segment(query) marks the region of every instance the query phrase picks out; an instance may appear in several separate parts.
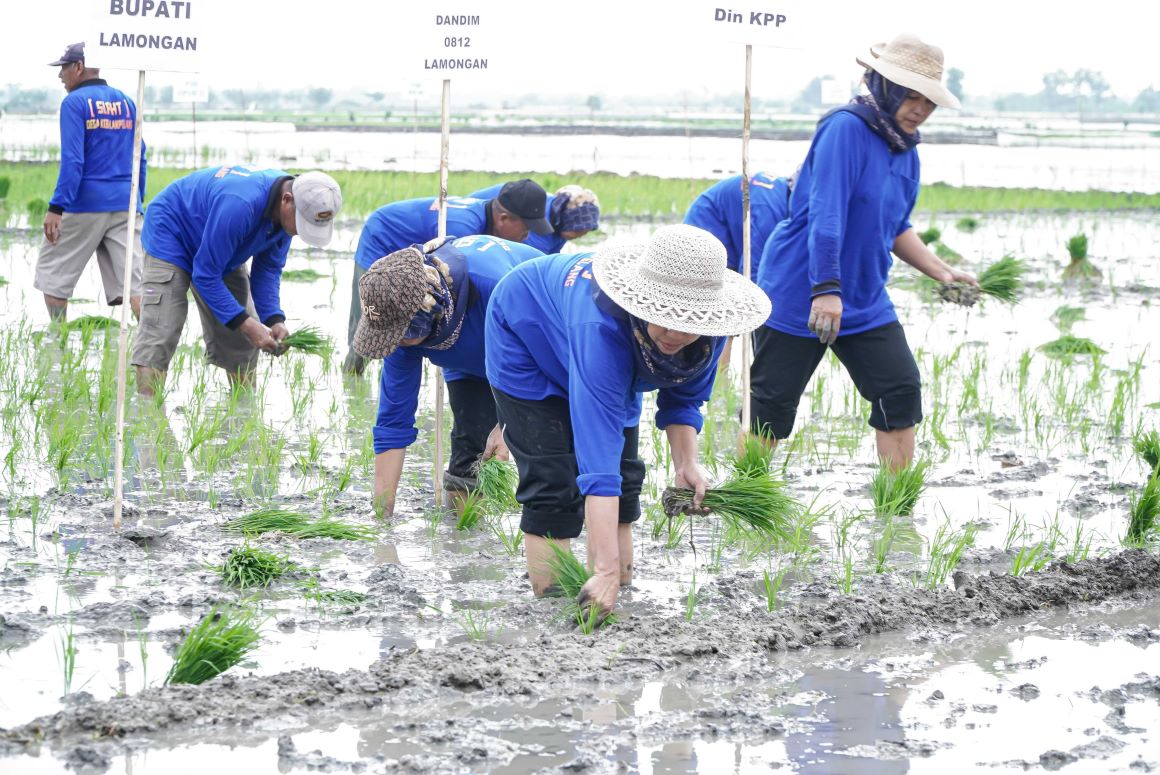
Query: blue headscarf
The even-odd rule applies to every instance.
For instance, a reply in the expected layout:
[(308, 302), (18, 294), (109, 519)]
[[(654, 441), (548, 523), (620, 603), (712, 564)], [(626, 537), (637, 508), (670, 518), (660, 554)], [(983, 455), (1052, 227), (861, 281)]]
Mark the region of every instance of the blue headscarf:
[(921, 141), (921, 133), (908, 134), (901, 129), (894, 117), (909, 93), (910, 89), (890, 81), (874, 70), (868, 69), (864, 78), (869, 94), (856, 96), (849, 104), (836, 108), (823, 116), (822, 121), (837, 112), (850, 112), (860, 117), (869, 128), (885, 140), (893, 152), (900, 153), (913, 148)]
[(555, 194), (550, 206), (548, 218), (556, 233), (580, 231), (589, 231), (597, 228), (599, 221), (599, 206), (596, 201), (572, 202), (572, 196), (565, 190), (561, 190)]

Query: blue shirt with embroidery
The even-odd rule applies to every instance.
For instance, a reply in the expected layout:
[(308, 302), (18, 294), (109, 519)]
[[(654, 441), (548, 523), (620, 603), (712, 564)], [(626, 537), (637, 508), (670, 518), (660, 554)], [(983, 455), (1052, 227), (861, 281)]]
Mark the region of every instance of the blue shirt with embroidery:
[(464, 257), (471, 286), (469, 306), (464, 314), (458, 339), (451, 347), (441, 350), (419, 345), (400, 347), (384, 359), (380, 382), (378, 413), (373, 432), (375, 453), (404, 448), (415, 442), (418, 433), (415, 422), (424, 358), (443, 368), (446, 381), (450, 382), (467, 378), (486, 379), (484, 329), (487, 304), (498, 281), (519, 263), (543, 255), (540, 251), (527, 245), (484, 235), (473, 235), (460, 238), (441, 247), (435, 254), (447, 260), (446, 251), (454, 249)]
[[(583, 495), (617, 496), (621, 494), (620, 462), (624, 444), (623, 430), (638, 423), (641, 411), (640, 392), (657, 389), (649, 374), (638, 371), (634, 351), (637, 346), (627, 314), (614, 314), (598, 304), (594, 295), (595, 283), (590, 270), (593, 252), (546, 256), (521, 264), (501, 281), (492, 295), (487, 318), (487, 377), (493, 387), (516, 398), (537, 401), (554, 395), (568, 400), (579, 472), (577, 484)], [(660, 429), (675, 424), (691, 425), (699, 432), (703, 423), (701, 407), (710, 396), (725, 338), (713, 338), (712, 355), (704, 369), (682, 384), (658, 390), (655, 423)]]
[[(123, 92), (110, 86), (103, 79), (91, 79), (80, 84), (63, 99), (60, 110), (61, 160), (57, 183), (49, 204), (52, 212), (114, 212), (128, 210), (131, 185), (134, 131), (137, 114), (136, 106)], [(142, 141), (137, 206), (140, 213), (146, 181), (146, 165), (145, 146)]]
[[(415, 244), (421, 245), (438, 236), (438, 197), (426, 197), (394, 202), (379, 208), (368, 218), (361, 233), (355, 255), (357, 265), (367, 270), (377, 260), (391, 253)], [(447, 197), (446, 235), (458, 237), (488, 233), (489, 218), (487, 214), (488, 200), (465, 197)]]
[[(740, 273), (743, 262), (743, 243), (742, 175), (736, 175), (724, 179), (700, 194), (694, 201), (685, 215), (684, 223), (708, 230), (726, 246), (728, 269)], [(763, 247), (776, 226), (788, 215), (790, 189), (786, 178), (773, 178), (761, 171), (750, 178), (750, 211), (751, 279), (756, 279)]]
[[(531, 245), (546, 255), (560, 253), (568, 242), (556, 232), (548, 235), (541, 235), (530, 231), (524, 243)], [(471, 193), (469, 197), (483, 199), (493, 199), (497, 197), (504, 184), (500, 183)], [(551, 213), (551, 205), (556, 195), (549, 193), (546, 200), (545, 211), (546, 216)]]
[(250, 269), (251, 293), (259, 319), (264, 322), (285, 317), (280, 305), (280, 281), (292, 237), (266, 214), (274, 183), (290, 174), (280, 170), (261, 170), (243, 166), (224, 166), (200, 170), (173, 181), (152, 200), (145, 216), (141, 243), (148, 254), (179, 267), (190, 275), (194, 286), (216, 318), (224, 325), (239, 323), (245, 311), (226, 287), (224, 277), (253, 257)]
[(773, 310), (765, 325), (791, 335), (810, 337), (808, 318), (815, 286), (838, 280), (843, 305), (840, 336), (864, 332), (898, 320), (885, 287), (892, 261), (891, 249), (895, 239), (911, 227), (909, 216), (915, 204), (919, 188), (919, 161), (916, 148), (897, 154), (857, 116), (840, 110), (821, 121), (799, 173), (790, 204), (791, 216), (779, 224), (765, 245), (756, 282), (772, 299)]

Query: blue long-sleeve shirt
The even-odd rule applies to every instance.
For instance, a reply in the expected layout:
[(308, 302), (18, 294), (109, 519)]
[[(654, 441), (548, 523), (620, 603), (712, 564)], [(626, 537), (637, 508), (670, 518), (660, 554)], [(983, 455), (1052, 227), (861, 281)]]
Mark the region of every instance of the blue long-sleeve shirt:
[[(367, 220), (361, 233), (355, 255), (356, 264), (367, 270), (377, 260), (393, 252), (414, 244), (422, 244), (438, 236), (438, 197), (425, 197), (391, 203), (377, 209)], [(491, 231), (490, 201), (471, 197), (447, 197), (446, 235), (459, 236), (487, 234)]]
[[(60, 110), (61, 158), (57, 183), (49, 204), (49, 210), (56, 213), (71, 212), (112, 212), (128, 210), (131, 185), (134, 131), (137, 114), (136, 106), (124, 93), (110, 86), (102, 79), (91, 79), (80, 84), (63, 99)], [(146, 180), (146, 162), (145, 145), (142, 140), (137, 207), (141, 212)]]
[[(728, 269), (741, 273), (743, 258), (743, 242), (742, 175), (736, 175), (724, 179), (703, 192), (696, 198), (685, 215), (684, 223), (708, 230), (726, 246)], [(776, 226), (788, 215), (790, 189), (786, 178), (773, 178), (763, 172), (758, 172), (750, 178), (750, 211), (751, 279), (756, 279), (763, 247)]]
[(910, 227), (909, 218), (919, 191), (919, 161), (916, 149), (896, 154), (855, 115), (839, 110), (821, 121), (800, 172), (790, 203), (791, 216), (779, 224), (765, 245), (756, 281), (772, 300), (773, 310), (765, 325), (791, 335), (811, 337), (807, 324), (813, 295), (837, 291), (842, 297), (841, 335), (861, 333), (898, 319), (886, 290), (893, 241)]
[(460, 251), (466, 260), (468, 277), (471, 285), (470, 300), (455, 344), (443, 351), (419, 345), (400, 347), (384, 359), (380, 382), (378, 412), (373, 434), (375, 453), (405, 448), (414, 442), (418, 433), (415, 422), (424, 358), (443, 368), (445, 381), (450, 382), (467, 378), (486, 379), (485, 358), (485, 316), (488, 302), (499, 280), (521, 262), (541, 256), (541, 252), (530, 246), (484, 235), (472, 235), (457, 239), (437, 251), (436, 255), (449, 247)]
[(238, 303), (225, 285), (224, 277), (253, 257), (250, 272), (251, 293), (259, 319), (269, 326), (285, 317), (280, 305), (280, 281), (292, 237), (274, 219), (277, 206), (275, 184), (291, 176), (281, 170), (262, 170), (241, 166), (224, 166), (200, 170), (172, 182), (152, 200), (145, 217), (142, 233), (143, 248), (148, 254), (181, 268), (191, 276), (193, 284), (216, 318), (224, 325), (237, 328), (246, 316), (244, 307)]
[[(524, 243), (534, 247), (546, 255), (560, 253), (568, 242), (557, 232), (547, 235), (541, 235), (530, 231)], [(493, 199), (497, 197), (504, 184), (500, 183), (471, 193), (469, 197), (481, 199)], [(551, 205), (556, 195), (549, 193), (546, 200), (545, 209), (545, 214), (551, 214)]]
[[(624, 444), (623, 428), (639, 423), (641, 407), (638, 393), (658, 389), (657, 384), (637, 369), (633, 350), (637, 347), (627, 315), (615, 315), (597, 304), (590, 267), (593, 252), (535, 258), (515, 268), (497, 285), (489, 305), (486, 328), (488, 380), (493, 387), (517, 398), (538, 401), (553, 395), (568, 399), (579, 473), (577, 484), (583, 495), (616, 496), (621, 494), (620, 462)], [(713, 354), (702, 371), (678, 386), (659, 388), (655, 421), (659, 429), (675, 424), (691, 425), (699, 432), (703, 423), (701, 405), (709, 398), (716, 374), (716, 363), (726, 339), (713, 338)]]

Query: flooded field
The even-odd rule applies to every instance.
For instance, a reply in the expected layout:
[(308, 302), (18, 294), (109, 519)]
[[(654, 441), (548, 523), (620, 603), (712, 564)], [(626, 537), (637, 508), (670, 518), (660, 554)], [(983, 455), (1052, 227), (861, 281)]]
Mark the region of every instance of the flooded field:
[[(714, 518), (663, 518), (657, 496), (669, 481), (660, 433), (642, 424), (642, 452), (652, 463), (636, 540), (637, 573), (618, 622), (588, 636), (576, 630), (559, 600), (533, 600), (527, 587), (515, 513), (490, 517), (466, 532), (432, 508), (427, 434), (410, 450), (396, 521), (380, 524), (369, 507), (377, 381), (340, 376), (355, 229), (337, 236), (334, 250), (293, 250), (288, 269), (314, 269), (319, 279), (282, 284), (290, 328), (316, 324), (339, 342), (329, 359), (293, 353), (263, 360), (256, 393), (231, 397), (222, 376), (203, 363), (196, 319), (191, 320), (162, 404), (132, 402), (128, 413), (126, 529), (110, 530), (116, 331), (52, 331), (30, 275), (38, 244), (23, 230), (3, 235), (0, 296), (0, 502), (6, 514), (0, 558), (0, 770), (24, 773), (75, 771), (430, 772), (665, 772), (946, 773), (978, 765), (1006, 770), (1151, 771), (1160, 766), (1160, 555), (1122, 546), (1131, 507), (1149, 473), (1132, 449), (1133, 435), (1159, 426), (1160, 222), (1154, 214), (1038, 214), (963, 217), (918, 214), (916, 228), (938, 227), (942, 245), (973, 270), (1011, 253), (1029, 264), (1026, 298), (1013, 308), (991, 300), (969, 310), (938, 302), (907, 266), (896, 267), (892, 294), (923, 374), (926, 419), (917, 433), (928, 482), (911, 515), (876, 514), (869, 488), (877, 467), (866, 406), (834, 359), (826, 358), (803, 398), (795, 434), (774, 459), (801, 505), (792, 542), (760, 545), (733, 534)], [(294, 564), (266, 590), (234, 590), (213, 569), (244, 541), (222, 523), (267, 504), (372, 528), (371, 540), (297, 539), (279, 532), (248, 540)], [(163, 686), (181, 639), (212, 609), (255, 610), (262, 639), (241, 664), (202, 686)], [(736, 366), (718, 383), (702, 439), (706, 462), (720, 465), (733, 446), (739, 398)], [(1063, 282), (1067, 240), (1082, 232), (1100, 279)], [(1056, 358), (1040, 348), (1065, 334), (1091, 339), (1104, 353)], [(84, 277), (70, 315), (100, 314), (95, 268)], [(649, 230), (640, 224), (611, 229), (613, 238)]]

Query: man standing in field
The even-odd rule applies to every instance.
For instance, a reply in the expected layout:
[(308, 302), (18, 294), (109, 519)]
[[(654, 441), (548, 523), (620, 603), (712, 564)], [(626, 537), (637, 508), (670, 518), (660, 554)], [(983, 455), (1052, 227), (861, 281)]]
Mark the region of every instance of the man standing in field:
[[(187, 291), (192, 291), (201, 319), (208, 361), (226, 371), (232, 386), (249, 384), (260, 350), (276, 354), (288, 333), (280, 303), (280, 282), (292, 236), (297, 235), (308, 244), (320, 248), (329, 243), (343, 201), (338, 183), (320, 171), (294, 176), (279, 170), (263, 170), (241, 166), (223, 166), (198, 171), (172, 182), (151, 201), (141, 238), (145, 249), (142, 313), (131, 362), (137, 369), (138, 392), (151, 397), (163, 385), (166, 372), (176, 350), (188, 311)], [(244, 265), (252, 258), (249, 273)]]
[[(50, 319), (64, 321), (74, 288), (94, 251), (97, 255), (105, 296), (110, 307), (122, 304), (128, 213), (132, 171), (134, 127), (138, 115), (133, 101), (99, 77), (99, 70), (85, 65), (83, 42), (69, 45), (62, 56), (49, 66), (60, 66), (59, 77), (68, 93), (62, 103), (60, 114), (61, 146), (59, 177), (42, 226), (45, 238), (37, 263), (34, 287), (43, 293)], [(141, 223), (139, 219), (133, 241), (133, 263), (130, 300), (135, 316), (140, 314)], [(140, 214), (145, 186), (146, 162), (143, 144), (140, 162), (140, 181), (136, 205)]]
[[(362, 375), (368, 360), (353, 349), (354, 335), (362, 315), (359, 293), (359, 280), (377, 260), (412, 245), (422, 245), (438, 236), (438, 198), (428, 197), (393, 202), (377, 209), (366, 221), (356, 250), (348, 328), (349, 351), (342, 367), (346, 374)], [(530, 178), (505, 183), (496, 195), (488, 198), (448, 197), (446, 205), (446, 235), (453, 238), (474, 235), (490, 236), (517, 243), (524, 243), (531, 232), (543, 235), (553, 234), (553, 228), (546, 217), (547, 192)]]

